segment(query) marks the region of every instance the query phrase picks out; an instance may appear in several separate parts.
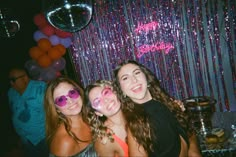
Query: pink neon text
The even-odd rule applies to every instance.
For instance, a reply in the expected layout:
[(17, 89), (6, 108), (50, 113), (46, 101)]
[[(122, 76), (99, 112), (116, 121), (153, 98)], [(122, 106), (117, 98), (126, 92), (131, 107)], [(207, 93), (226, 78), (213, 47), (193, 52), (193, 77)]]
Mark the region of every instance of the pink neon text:
[(170, 50), (174, 48), (172, 45), (173, 44), (167, 43), (162, 43), (164, 42), (158, 43), (157, 41), (157, 43), (153, 45), (149, 45), (145, 44), (139, 47), (138, 49), (138, 53), (136, 53), (137, 57), (139, 58), (143, 55), (148, 52), (154, 52), (160, 50), (164, 50), (165, 54), (168, 54)]
[(156, 29), (158, 25), (158, 23), (154, 21), (155, 22), (153, 22), (146, 24), (142, 24), (138, 23), (138, 27), (134, 30), (136, 34), (138, 34), (142, 32), (142, 31), (147, 32), (151, 30), (156, 30)]
[[(174, 48), (174, 46), (170, 43), (160, 42), (158, 42), (152, 45), (149, 45), (145, 44), (139, 47), (138, 48), (138, 52), (136, 52), (137, 57), (139, 58), (146, 53), (151, 52), (155, 52), (159, 50), (164, 50), (165, 54), (168, 54), (170, 50)], [(148, 32), (151, 30), (156, 30), (158, 26), (158, 22), (152, 21), (154, 22), (151, 22), (147, 24), (142, 24), (138, 23), (138, 27), (134, 30), (137, 35), (141, 33), (142, 31), (147, 33)]]

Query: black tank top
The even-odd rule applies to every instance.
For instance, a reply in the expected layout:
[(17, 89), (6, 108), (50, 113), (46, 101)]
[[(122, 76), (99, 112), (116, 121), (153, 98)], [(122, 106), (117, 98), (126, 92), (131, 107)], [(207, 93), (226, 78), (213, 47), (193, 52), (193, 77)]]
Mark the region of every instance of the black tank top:
[(179, 156), (181, 147), (180, 143), (180, 139), (179, 135), (183, 137), (187, 144), (189, 143), (188, 139), (187, 134), (178, 122), (174, 115), (173, 115), (167, 107), (158, 101), (152, 100), (151, 100), (143, 104), (142, 104), (142, 105), (150, 117), (150, 120), (153, 126), (153, 130), (156, 137), (156, 141), (154, 144), (154, 150), (152, 154), (149, 154), (150, 157), (177, 157)]

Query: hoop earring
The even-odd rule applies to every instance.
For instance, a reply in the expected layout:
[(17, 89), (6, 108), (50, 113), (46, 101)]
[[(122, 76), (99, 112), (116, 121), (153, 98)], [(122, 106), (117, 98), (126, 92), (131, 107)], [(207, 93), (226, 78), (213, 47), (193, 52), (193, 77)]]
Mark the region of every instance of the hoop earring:
[(103, 117), (103, 114), (99, 112), (95, 111), (95, 113), (97, 116), (98, 117)]
[(127, 95), (123, 93), (123, 97), (126, 98)]

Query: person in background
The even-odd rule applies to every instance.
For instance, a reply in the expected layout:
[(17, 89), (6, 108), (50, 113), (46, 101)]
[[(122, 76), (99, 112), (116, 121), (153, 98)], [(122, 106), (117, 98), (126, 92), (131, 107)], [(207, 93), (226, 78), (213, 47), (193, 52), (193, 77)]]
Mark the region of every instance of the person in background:
[(121, 104), (116, 95), (115, 91), (113, 91), (112, 82), (104, 80), (99, 80), (94, 83), (87, 86), (85, 92), (86, 97), (88, 100), (87, 102), (89, 124), (93, 133), (93, 137), (95, 141), (95, 148), (99, 156), (120, 157), (128, 157), (128, 146), (126, 142), (127, 133), (126, 130), (126, 122), (124, 118), (123, 114), (121, 110)]
[(85, 114), (86, 112), (84, 105), (84, 92), (82, 88), (76, 82), (69, 78), (65, 76), (60, 76), (55, 79), (49, 82), (47, 87), (45, 96), (44, 101), (44, 107), (46, 114), (46, 137), (50, 150), (50, 157), (58, 156), (89, 157), (97, 157), (92, 141), (92, 137), (90, 128), (86, 120)]
[(24, 149), (25, 155), (28, 157), (48, 157), (48, 147), (45, 140), (45, 114), (43, 106), (43, 101), (46, 87), (46, 83), (42, 81), (32, 80), (29, 77), (26, 70), (24, 68), (20, 68), (16, 67), (17, 68), (12, 68), (9, 72), (9, 80), (11, 86), (8, 91), (8, 99), (10, 107), (12, 114), (12, 120), (14, 128), (16, 132), (19, 136)]
[[(118, 65), (114, 70), (115, 79), (114, 82), (115, 83), (114, 88), (116, 88), (117, 94), (120, 98), (122, 104), (131, 110), (136, 108), (134, 106), (142, 106), (146, 112), (150, 116), (151, 127), (150, 135), (146, 136), (147, 138), (151, 140), (151, 144), (143, 141), (145, 135), (136, 131), (137, 129), (141, 131), (142, 126), (133, 125), (133, 123), (130, 119), (127, 124), (132, 138), (128, 138), (128, 144), (130, 152), (130, 156), (146, 156), (175, 157), (179, 156), (183, 157), (187, 156), (192, 157), (200, 157), (202, 156), (198, 145), (196, 136), (193, 129), (190, 126), (188, 122), (188, 115), (183, 112), (179, 104), (172, 98), (162, 89), (158, 80), (151, 71), (144, 66), (135, 61), (129, 60)], [(138, 147), (140, 149), (134, 149)]]

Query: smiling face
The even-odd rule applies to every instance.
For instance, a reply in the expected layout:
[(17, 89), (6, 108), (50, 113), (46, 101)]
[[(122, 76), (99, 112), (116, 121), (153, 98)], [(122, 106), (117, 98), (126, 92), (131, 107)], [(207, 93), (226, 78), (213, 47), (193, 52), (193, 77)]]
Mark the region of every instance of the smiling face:
[(66, 82), (62, 82), (56, 87), (53, 93), (53, 96), (55, 105), (59, 110), (61, 112), (65, 115), (68, 116), (73, 116), (78, 115), (81, 111), (83, 104), (81, 97), (78, 90), (75, 89), (74, 86)]
[(110, 117), (114, 115), (120, 111), (120, 109), (121, 105), (119, 99), (118, 101), (117, 97), (115, 93), (114, 94), (110, 86), (104, 86), (106, 87), (101, 86), (97, 86), (93, 88), (90, 91), (88, 96), (91, 103), (92, 108), (94, 109), (98, 112), (106, 116), (106, 117)]
[(133, 64), (129, 63), (130, 64), (123, 65), (120, 69), (118, 73), (118, 78), (120, 85), (121, 89), (125, 95), (126, 95), (131, 98), (131, 100), (135, 102), (140, 104), (146, 102), (152, 98), (149, 91), (147, 87), (147, 83), (148, 83), (145, 75), (142, 71), (138, 65)]

